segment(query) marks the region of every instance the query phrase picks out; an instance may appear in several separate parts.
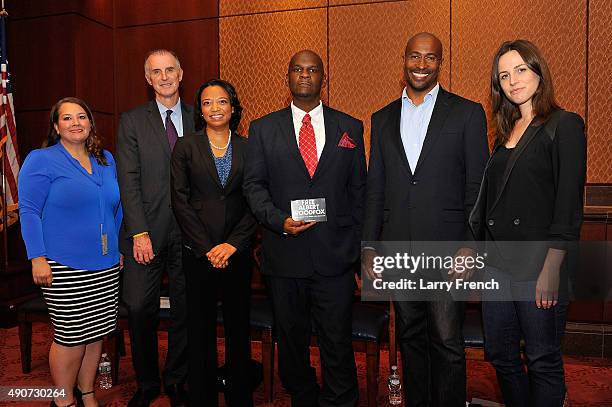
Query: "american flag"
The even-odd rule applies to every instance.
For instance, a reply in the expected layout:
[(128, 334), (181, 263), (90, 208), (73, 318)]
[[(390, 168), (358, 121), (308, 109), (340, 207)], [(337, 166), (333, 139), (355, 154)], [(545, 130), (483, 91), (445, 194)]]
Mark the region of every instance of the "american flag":
[(11, 78), (9, 71), (7, 56), (6, 31), (6, 12), (0, 13), (0, 67), (2, 84), (1, 89), (0, 112), (0, 146), (2, 146), (2, 166), (4, 173), (4, 177), (2, 184), (6, 196), (7, 212), (14, 222), (15, 213), (10, 213), (16, 211), (18, 199), (17, 190), (17, 180), (19, 169), (19, 158), (17, 144), (16, 128), (12, 93)]

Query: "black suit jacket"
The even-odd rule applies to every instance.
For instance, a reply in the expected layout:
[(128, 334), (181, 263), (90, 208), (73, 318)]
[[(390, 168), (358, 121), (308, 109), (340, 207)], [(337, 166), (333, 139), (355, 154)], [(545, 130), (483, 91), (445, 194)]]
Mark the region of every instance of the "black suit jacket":
[(221, 243), (227, 242), (244, 254), (248, 254), (256, 227), (256, 222), (249, 208), (242, 187), (245, 157), (248, 140), (235, 134), (231, 135), (232, 151), (232, 160), (230, 174), (225, 187), (221, 185), (208, 138), (203, 130), (194, 134), (180, 139), (175, 146), (172, 156), (172, 203), (176, 217), (182, 231), (184, 244), (190, 247), (196, 257), (201, 257), (213, 247)]
[[(584, 123), (581, 117), (574, 113), (559, 111), (559, 121), (549, 135), (545, 128), (547, 123), (530, 126), (512, 151), (501, 182), (501, 187), (491, 185), (486, 171), (478, 199), (469, 219), (470, 225), (477, 239), (501, 242), (532, 242), (518, 245), (506, 243), (496, 245), (506, 262), (494, 255), (488, 260), (504, 270), (510, 268), (514, 275), (521, 279), (536, 278), (541, 269), (548, 246), (566, 250), (566, 242), (579, 240), (583, 214), (583, 195), (586, 173), (586, 139), (584, 133)], [(488, 190), (491, 186), (497, 190), (494, 202), (487, 202)], [(495, 158), (498, 147), (493, 150), (491, 161)], [(533, 242), (544, 242), (537, 245)]]
[[(263, 240), (263, 272), (277, 276), (294, 277), (306, 277), (316, 273), (330, 276), (342, 274), (354, 266), (359, 256), (359, 242), (363, 216), (366, 173), (362, 123), (353, 117), (323, 105), (326, 142), (314, 174), (311, 180), (298, 148), (290, 106), (251, 122), (244, 185), (245, 193), (255, 216), (264, 225)], [(328, 221), (319, 223), (297, 236), (283, 234), (283, 224), (286, 218), (291, 216), (290, 200), (325, 197)], [(338, 143), (345, 133), (357, 144), (355, 148), (339, 147)]]
[[(163, 122), (156, 101), (153, 100), (122, 114), (120, 122), (117, 144), (117, 170), (124, 216), (120, 234), (120, 247), (122, 254), (131, 255), (133, 248), (132, 235), (147, 231), (152, 241), (154, 254), (166, 245), (169, 232), (176, 223), (171, 207), (170, 194), (170, 161), (171, 153)], [(193, 107), (181, 102), (183, 133), (186, 135), (194, 132)]]
[(401, 99), (396, 100), (372, 115), (371, 145), (367, 187), (367, 200), (363, 240), (368, 241), (384, 240), (389, 241), (459, 241), (472, 239), (467, 224), (468, 216), (476, 199), (488, 155), (488, 150), (485, 113), (481, 105), (448, 92), (440, 88), (414, 175), (408, 163), (400, 135)]

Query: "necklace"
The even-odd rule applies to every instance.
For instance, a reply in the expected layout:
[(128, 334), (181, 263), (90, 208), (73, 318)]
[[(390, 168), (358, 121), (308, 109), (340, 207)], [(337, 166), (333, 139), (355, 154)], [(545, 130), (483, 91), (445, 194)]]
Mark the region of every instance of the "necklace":
[(209, 138), (209, 143), (212, 148), (219, 150), (223, 150), (227, 149), (230, 143), (231, 137), (231, 130), (228, 136), (228, 140), (225, 146), (221, 147), (220, 146), (216, 146)]

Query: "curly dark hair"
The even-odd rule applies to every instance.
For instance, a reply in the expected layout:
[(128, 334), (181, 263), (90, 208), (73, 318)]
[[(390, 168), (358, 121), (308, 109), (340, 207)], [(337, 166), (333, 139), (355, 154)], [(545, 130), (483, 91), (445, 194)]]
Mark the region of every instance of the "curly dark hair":
[(194, 116), (195, 130), (198, 131), (206, 128), (206, 123), (202, 115), (201, 95), (205, 88), (212, 86), (220, 86), (228, 93), (230, 104), (233, 109), (233, 112), (230, 119), (229, 126), (231, 131), (235, 132), (238, 127), (241, 120), (242, 112), (243, 109), (238, 98), (235, 88), (229, 82), (219, 79), (211, 79), (200, 86), (196, 93), (194, 105)]
[(49, 127), (47, 138), (43, 143), (43, 147), (49, 147), (57, 144), (60, 139), (60, 136), (56, 130), (55, 127), (59, 120), (59, 111), (62, 105), (66, 103), (73, 103), (78, 105), (84, 109), (91, 124), (90, 132), (85, 142), (85, 148), (90, 155), (94, 156), (98, 163), (102, 165), (109, 165), (103, 152), (102, 143), (97, 134), (97, 130), (91, 109), (88, 106), (83, 100), (75, 97), (67, 97), (60, 100), (52, 107), (50, 112)]

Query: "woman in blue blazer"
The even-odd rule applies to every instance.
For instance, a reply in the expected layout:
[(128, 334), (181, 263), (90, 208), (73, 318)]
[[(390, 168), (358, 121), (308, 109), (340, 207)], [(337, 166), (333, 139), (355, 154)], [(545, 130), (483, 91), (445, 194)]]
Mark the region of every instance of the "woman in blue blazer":
[(54, 339), (49, 352), (49, 365), (54, 384), (64, 393), (51, 402), (52, 406), (98, 405), (94, 393), (94, 384), (104, 336), (116, 329), (118, 306), (120, 256), (117, 235), (122, 216), (115, 163), (111, 153), (102, 149), (91, 110), (82, 100), (71, 97), (60, 100), (51, 109), (48, 135), (44, 148), (33, 150), (25, 160), (18, 179), (19, 201), (22, 234), (31, 263), (34, 283), (41, 286), (54, 329)]

